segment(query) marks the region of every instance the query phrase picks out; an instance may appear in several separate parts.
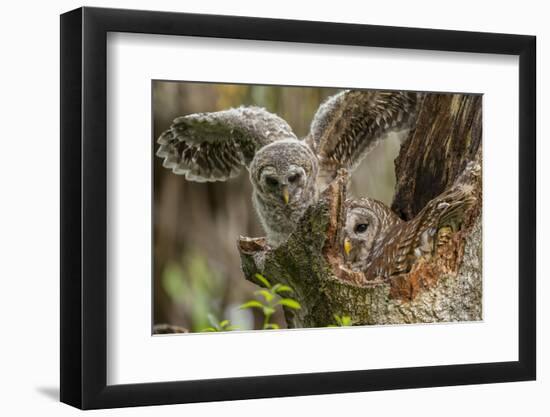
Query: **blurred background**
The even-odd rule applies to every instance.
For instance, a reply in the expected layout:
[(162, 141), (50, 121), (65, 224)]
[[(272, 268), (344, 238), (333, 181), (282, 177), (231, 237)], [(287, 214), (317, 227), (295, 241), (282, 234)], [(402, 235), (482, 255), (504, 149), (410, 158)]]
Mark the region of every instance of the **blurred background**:
[[(236, 244), (239, 235), (255, 237), (264, 235), (253, 208), (251, 198), (251, 186), (246, 169), (236, 178), (221, 183), (192, 183), (162, 167), (162, 159), (155, 157), (153, 162), (154, 176), (154, 299), (153, 324), (168, 324), (180, 326), (194, 332), (210, 327), (209, 315), (219, 321), (225, 320), (242, 330), (261, 329), (263, 317), (259, 309), (238, 309), (241, 304), (253, 298), (258, 287), (244, 279), (240, 266), (240, 259)], [(330, 88), (319, 88), (153, 81), (152, 88), (153, 131), (152, 144), (156, 150), (156, 138), (169, 127), (174, 118), (196, 112), (212, 112), (242, 105), (261, 106), (285, 119), (300, 139), (307, 135), (311, 121), (319, 105), (328, 97), (341, 90)], [(350, 191), (356, 197), (369, 196), (391, 204), (395, 183), (394, 160), (399, 150), (400, 138), (395, 136), (380, 144), (362, 163), (354, 174)], [(281, 328), (287, 328), (282, 313), (279, 308), (271, 320)]]

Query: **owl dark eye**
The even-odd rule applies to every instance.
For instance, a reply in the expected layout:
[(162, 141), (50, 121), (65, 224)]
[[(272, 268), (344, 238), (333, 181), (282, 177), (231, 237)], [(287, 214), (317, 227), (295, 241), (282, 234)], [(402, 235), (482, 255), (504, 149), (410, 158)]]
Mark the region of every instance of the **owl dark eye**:
[(289, 177), (288, 176), (288, 181), (289, 183), (293, 183), (297, 181), (299, 179), (300, 175), (296, 173), (297, 174), (294, 174)]
[(358, 224), (355, 228), (355, 232), (358, 233), (363, 233), (367, 230), (368, 226), (368, 224)]
[(266, 177), (265, 180), (268, 185), (273, 187), (278, 185), (278, 180), (276, 178), (270, 177)]

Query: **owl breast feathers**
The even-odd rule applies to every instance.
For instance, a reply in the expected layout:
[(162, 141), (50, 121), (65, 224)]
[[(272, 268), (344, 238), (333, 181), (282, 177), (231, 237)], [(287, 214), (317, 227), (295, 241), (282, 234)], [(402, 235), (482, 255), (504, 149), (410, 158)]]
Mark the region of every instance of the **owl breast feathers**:
[(302, 140), (298, 139), (288, 124), (278, 116), (258, 107), (241, 107), (217, 112), (193, 114), (176, 118), (171, 127), (158, 138), (159, 147), (156, 154), (164, 159), (163, 166), (191, 181), (225, 181), (239, 174), (243, 166), (248, 169), (253, 187), (253, 202), (270, 244), (276, 247), (286, 240), (309, 205), (316, 201), (318, 195), (335, 177), (338, 170), (343, 168), (352, 171), (385, 134), (394, 130), (409, 129), (413, 122), (420, 96), (416, 92), (344, 91), (331, 97), (320, 106), (312, 122), (309, 134)]

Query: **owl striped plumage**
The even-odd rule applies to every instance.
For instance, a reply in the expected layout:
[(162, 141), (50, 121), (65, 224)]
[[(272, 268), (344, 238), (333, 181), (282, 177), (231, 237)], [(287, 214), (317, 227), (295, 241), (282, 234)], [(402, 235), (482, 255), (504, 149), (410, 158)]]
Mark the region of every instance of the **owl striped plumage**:
[(407, 130), (413, 126), (417, 111), (418, 105), (422, 97), (421, 93), (378, 91), (363, 91), (353, 90), (340, 93), (331, 97), (321, 105), (311, 125), (310, 132), (306, 140), (318, 156), (320, 168), (319, 178), (322, 187), (328, 185), (335, 177), (339, 169), (345, 169), (349, 172), (353, 171), (367, 154), (390, 132), (402, 130)]
[[(433, 199), (411, 221), (404, 221), (397, 217), (389, 208), (379, 201), (368, 198), (347, 202), (346, 223), (343, 233), (343, 250), (346, 261), (352, 269), (363, 272), (367, 280), (380, 279), (386, 280), (409, 272), (420, 259), (428, 260), (437, 255), (440, 249), (446, 245), (463, 224), (469, 209), (476, 202), (476, 196), (472, 194), (472, 186), (461, 184), (450, 189)], [(359, 228), (360, 224), (367, 226)]]

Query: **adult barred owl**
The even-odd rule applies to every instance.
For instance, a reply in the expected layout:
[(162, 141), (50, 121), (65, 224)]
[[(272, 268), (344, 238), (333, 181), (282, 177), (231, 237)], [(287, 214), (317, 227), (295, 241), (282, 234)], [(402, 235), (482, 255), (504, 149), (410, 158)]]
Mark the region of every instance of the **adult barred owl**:
[(457, 232), (464, 222), (469, 209), (476, 202), (477, 196), (472, 193), (473, 187), (469, 184), (458, 184), (431, 200), (411, 221), (404, 221), (395, 215), (390, 208), (376, 200), (368, 198), (346, 201), (346, 222), (343, 232), (343, 248), (344, 258), (352, 269), (364, 272), (368, 279), (380, 278), (387, 279), (410, 272), (413, 265), (422, 258), (428, 260), (438, 253), (438, 249), (448, 242), (452, 233)]
[(240, 107), (217, 112), (193, 114), (176, 118), (170, 128), (159, 136), (157, 156), (164, 158), (163, 166), (191, 181), (225, 181), (239, 174), (243, 166), (248, 169), (253, 188), (253, 202), (271, 246), (278, 246), (286, 240), (307, 208), (316, 200), (318, 195), (336, 175), (337, 171), (342, 168), (352, 171), (387, 132), (411, 128), (419, 100), (419, 94), (408, 92), (394, 92), (347, 90), (328, 98), (319, 108), (312, 121), (309, 134), (303, 139), (298, 139), (288, 124), (278, 116), (258, 107)]

